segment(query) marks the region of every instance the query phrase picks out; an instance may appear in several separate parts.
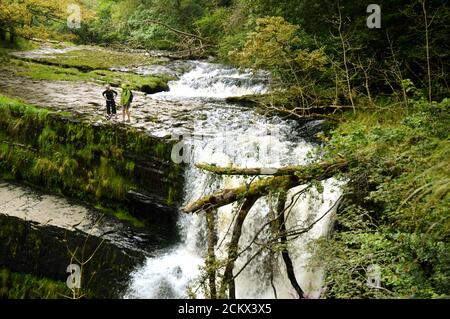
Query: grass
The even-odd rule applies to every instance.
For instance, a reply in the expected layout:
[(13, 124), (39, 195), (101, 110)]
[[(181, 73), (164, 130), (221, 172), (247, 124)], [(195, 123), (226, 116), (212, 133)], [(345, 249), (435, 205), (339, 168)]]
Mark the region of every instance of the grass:
[(8, 269), (2, 268), (0, 271), (0, 299), (56, 299), (65, 298), (62, 296), (71, 295), (70, 291), (65, 284), (65, 283), (44, 278), (40, 278), (27, 274), (10, 272)]
[(48, 114), (53, 113), (52, 111), (42, 108), (33, 105), (27, 104), (19, 100), (11, 98), (6, 96), (0, 95), (0, 110), (5, 113), (2, 114), (9, 117), (12, 113), (23, 114), (28, 119), (31, 117), (35, 117), (36, 119), (43, 120)]
[(94, 47), (82, 47), (79, 49), (59, 54), (55, 54), (53, 58), (43, 58), (38, 60), (43, 61), (54, 62), (69, 66), (78, 67), (84, 67), (92, 69), (109, 69), (113, 67), (131, 67), (136, 66), (161, 64), (166, 61), (157, 57), (148, 56), (142, 53), (136, 53), (122, 52)]
[(131, 73), (109, 71), (107, 70), (96, 70), (88, 72), (83, 72), (75, 68), (66, 68), (15, 59), (0, 60), (0, 70), (12, 72), (16, 76), (22, 76), (40, 80), (61, 81), (92, 82), (102, 84), (108, 83), (116, 87), (120, 86), (123, 83), (129, 83), (132, 90), (136, 90), (143, 91), (147, 93), (151, 93), (168, 89), (168, 81), (173, 80), (172, 76), (163, 76), (159, 77), (153, 76), (143, 76)]
[[(315, 246), (318, 262), (327, 264), (326, 297), (339, 298), (447, 298), (450, 294), (449, 242), (450, 234), (450, 149), (448, 130), (450, 123), (450, 99), (429, 103), (423, 99), (411, 100), (408, 107), (388, 105), (375, 110), (357, 110), (356, 114), (349, 112), (338, 117), (338, 124), (327, 138), (328, 144), (320, 151), (330, 159), (341, 156), (356, 160), (345, 176), (348, 182), (344, 189), (346, 196), (337, 216), (336, 231), (332, 239), (324, 240)], [(382, 285), (386, 290), (376, 290), (367, 288), (365, 270), (371, 264), (379, 265), (382, 270)]]

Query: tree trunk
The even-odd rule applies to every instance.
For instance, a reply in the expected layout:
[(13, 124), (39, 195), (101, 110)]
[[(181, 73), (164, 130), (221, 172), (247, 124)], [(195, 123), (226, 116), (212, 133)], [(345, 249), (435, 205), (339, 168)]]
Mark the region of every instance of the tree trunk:
[(0, 26), (0, 42), (4, 42), (2, 43), (6, 42), (6, 31), (3, 26)]
[(343, 51), (343, 59), (345, 70), (348, 94), (354, 113), (355, 111), (355, 107), (350, 79), (348, 63), (347, 54), (348, 49), (347, 48), (342, 30), (343, 20), (342, 16), (341, 9), (340, 1), (338, 1), (339, 24), (339, 36), (340, 38)]
[(209, 294), (210, 299), (217, 299), (216, 276), (216, 268), (215, 245), (216, 240), (215, 231), (215, 222), (214, 213), (211, 209), (211, 211), (206, 212), (206, 217), (208, 233), (207, 239), (208, 241), (208, 255), (206, 260), (206, 264), (209, 283)]
[(14, 32), (12, 31), (10, 31), (9, 36), (9, 38), (10, 44), (14, 44), (16, 41), (16, 36)]
[(236, 259), (238, 255), (239, 241), (242, 231), (242, 227), (246, 217), (251, 208), (257, 200), (257, 197), (250, 197), (245, 200), (239, 212), (235, 222), (233, 230), (232, 235), (228, 248), (228, 254), (227, 261), (222, 282), (221, 284), (220, 293), (222, 296), (225, 295), (225, 291), (228, 285), (228, 292), (229, 299), (235, 299), (235, 282), (233, 276), (233, 271)]
[(279, 196), (277, 208), (278, 220), (277, 218), (278, 223), (278, 227), (280, 236), (280, 242), (282, 246), (282, 250), (281, 254), (287, 270), (287, 274), (292, 286), (296, 291), (299, 297), (299, 299), (303, 299), (304, 294), (296, 278), (295, 272), (292, 260), (291, 260), (287, 246), (288, 239), (286, 233), (287, 233), (286, 226), (285, 214), (286, 192), (281, 192)]
[(432, 88), (431, 73), (430, 58), (430, 54), (429, 33), (429, 29), (430, 25), (429, 25), (427, 12), (426, 7), (426, 1), (422, 0), (422, 7), (424, 16), (425, 30), (425, 42), (426, 56), (427, 66), (428, 86), (428, 100), (430, 104), (432, 101)]
[[(238, 187), (222, 190), (202, 198), (189, 204), (181, 210), (187, 213), (194, 213), (202, 211), (207, 211), (227, 205), (243, 198), (247, 198), (256, 196), (261, 197), (266, 195), (271, 191), (275, 189), (279, 191), (288, 189), (311, 182), (313, 180), (321, 181), (332, 177), (340, 172), (346, 171), (348, 167), (348, 161), (344, 159), (338, 159), (331, 162), (326, 162), (297, 167), (291, 170), (291, 175), (277, 176), (259, 180), (248, 185), (242, 185)], [(212, 171), (216, 171), (220, 172), (230, 170), (226, 168), (215, 167)], [(246, 173), (248, 169), (240, 169), (240, 172)]]
[(234, 175), (259, 176), (285, 176), (295, 174), (301, 174), (306, 171), (310, 170), (311, 171), (335, 164), (338, 162), (336, 161), (332, 161), (330, 162), (324, 162), (317, 164), (312, 164), (309, 166), (289, 166), (278, 168), (250, 168), (228, 167), (220, 167), (213, 165), (202, 163), (195, 164), (196, 167), (202, 170), (206, 171), (211, 172), (218, 175), (225, 175), (230, 176)]

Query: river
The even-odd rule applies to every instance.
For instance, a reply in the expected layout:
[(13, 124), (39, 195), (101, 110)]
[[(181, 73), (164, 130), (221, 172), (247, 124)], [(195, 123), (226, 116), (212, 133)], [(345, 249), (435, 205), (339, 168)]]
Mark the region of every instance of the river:
[[(292, 164), (299, 165), (306, 163), (311, 159), (307, 156), (315, 146), (305, 140), (321, 123), (312, 121), (304, 125), (275, 116), (270, 118), (257, 113), (252, 109), (226, 103), (224, 98), (265, 92), (268, 81), (263, 73), (255, 75), (248, 71), (243, 73), (229, 67), (203, 62), (192, 62), (192, 68), (177, 81), (170, 83), (170, 91), (150, 96), (153, 101), (196, 106), (191, 114), (193, 118), (193, 132), (182, 129), (171, 131), (175, 137), (183, 135), (186, 149), (190, 150), (184, 160), (188, 165), (185, 188), (184, 203), (188, 203), (221, 188), (235, 186), (250, 180), (238, 177), (218, 178), (195, 168), (194, 163), (203, 162), (225, 166), (232, 164), (241, 167), (279, 167)], [(135, 270), (125, 298), (187, 298), (187, 287), (198, 297), (204, 296), (198, 281), (206, 253), (206, 228), (203, 216), (188, 216), (180, 213), (179, 228), (182, 239), (175, 247), (158, 252), (156, 257), (148, 258), (145, 265)], [(298, 281), (309, 298), (319, 297), (321, 290), (322, 269), (309, 270), (307, 266), (309, 254), (306, 248), (308, 240), (327, 235), (334, 213), (324, 214), (333, 208), (340, 195), (339, 187), (333, 179), (323, 182), (324, 192), (305, 196), (294, 196), (302, 187), (291, 190), (288, 201), (295, 201), (286, 223), (288, 227), (307, 225), (320, 217), (325, 216), (305, 236), (301, 236), (292, 242), (290, 248)], [(236, 298), (275, 298), (299, 298), (285, 275), (284, 265), (278, 255), (275, 262), (266, 251), (252, 261), (236, 280)], [(244, 224), (240, 247), (249, 244), (259, 229), (268, 219), (269, 208), (267, 199), (260, 199), (250, 212)], [(218, 258), (225, 257), (224, 251), (229, 237), (228, 231), (233, 220), (233, 204), (218, 210), (217, 243)], [(241, 268), (256, 248), (254, 243), (247, 252), (237, 262), (235, 272)], [(264, 229), (257, 238), (262, 241), (268, 236), (268, 229)]]

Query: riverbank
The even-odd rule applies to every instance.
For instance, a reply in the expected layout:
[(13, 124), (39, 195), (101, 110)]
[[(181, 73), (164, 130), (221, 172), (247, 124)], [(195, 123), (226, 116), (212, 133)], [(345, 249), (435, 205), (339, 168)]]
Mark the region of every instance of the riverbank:
[(17, 77), (25, 77), (38, 80), (67, 81), (76, 82), (90, 82), (102, 85), (110, 84), (114, 87), (119, 87), (124, 83), (129, 83), (132, 90), (136, 90), (148, 94), (152, 94), (168, 90), (168, 82), (177, 78), (174, 73), (155, 72), (154, 74), (143, 74), (115, 71), (125, 68), (131, 69), (138, 66), (153, 66), (166, 64), (171, 60), (153, 57), (147, 54), (123, 52), (96, 47), (86, 46), (76, 46), (66, 43), (57, 43), (43, 42), (37, 48), (27, 51), (3, 50), (0, 61), (0, 68), (1, 72)]
[[(327, 264), (327, 274), (324, 280), (324, 298), (447, 298), (450, 294), (450, 246), (449, 242), (450, 226), (450, 185), (448, 177), (450, 173), (450, 151), (448, 128), (450, 124), (450, 99), (429, 104), (424, 98), (409, 99), (408, 107), (379, 106), (376, 113), (358, 109), (354, 115), (351, 111), (338, 117), (333, 129), (321, 137), (327, 144), (321, 152), (328, 159), (345, 158), (355, 162), (343, 176), (348, 182), (343, 189), (345, 196), (338, 210), (336, 222), (332, 235), (317, 242), (311, 249), (315, 255), (311, 267)], [(367, 278), (379, 280), (380, 289), (366, 284)]]

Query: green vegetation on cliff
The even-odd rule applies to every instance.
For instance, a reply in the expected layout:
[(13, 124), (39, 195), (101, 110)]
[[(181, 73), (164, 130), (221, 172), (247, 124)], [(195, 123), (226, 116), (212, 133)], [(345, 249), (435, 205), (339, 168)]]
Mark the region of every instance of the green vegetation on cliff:
[[(324, 296), (334, 298), (438, 298), (450, 296), (450, 179), (450, 149), (448, 128), (450, 124), (450, 100), (446, 99), (439, 103), (428, 104), (424, 99), (411, 100), (408, 109), (380, 109), (377, 113), (362, 111), (354, 115), (349, 113), (339, 118), (342, 122), (328, 135), (323, 137), (328, 143), (323, 150), (328, 158), (342, 156), (360, 164), (352, 166), (344, 176), (348, 183), (344, 189), (345, 195), (337, 216), (336, 230), (330, 239), (323, 239), (312, 248), (316, 253), (317, 260), (310, 267), (326, 264), (326, 289)], [(380, 267), (381, 289), (373, 289), (366, 284), (368, 267), (372, 265)]]
[[(174, 196), (174, 190), (178, 189), (182, 171), (169, 160), (172, 142), (148, 136), (135, 130), (112, 125), (96, 127), (87, 122), (81, 122), (71, 117), (28, 105), (15, 100), (0, 96), (0, 173), (3, 178), (24, 180), (52, 191), (96, 203), (101, 202), (103, 206), (116, 208), (122, 218), (124, 213), (121, 203), (125, 203), (129, 190), (155, 192), (171, 204), (180, 198)], [(150, 185), (146, 175), (137, 173), (136, 160), (141, 164), (150, 155), (154, 165), (159, 165), (159, 170), (168, 170), (164, 183)]]
[(72, 294), (65, 283), (47, 279), (38, 278), (28, 274), (17, 273), (11, 272), (7, 269), (0, 269), (0, 299), (61, 299)]

